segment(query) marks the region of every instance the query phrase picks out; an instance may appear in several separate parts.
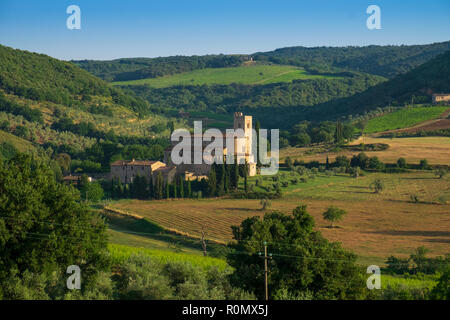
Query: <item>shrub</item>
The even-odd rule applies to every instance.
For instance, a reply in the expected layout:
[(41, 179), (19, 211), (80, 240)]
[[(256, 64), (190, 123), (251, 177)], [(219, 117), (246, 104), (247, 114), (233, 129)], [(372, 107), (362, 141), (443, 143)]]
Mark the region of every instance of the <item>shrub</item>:
[(272, 204), (270, 200), (268, 199), (262, 199), (261, 198), (260, 203), (262, 206), (261, 210), (263, 211), (267, 209), (268, 208), (270, 208)]
[(437, 168), (435, 171), (435, 175), (439, 177), (441, 180), (447, 173), (447, 169), (445, 168)]
[(403, 158), (399, 158), (397, 161), (397, 166), (400, 168), (406, 168), (407, 164), (405, 159)]
[(374, 191), (375, 193), (379, 193), (385, 189), (385, 186), (382, 180), (377, 178), (370, 186)]
[(420, 159), (419, 167), (420, 169), (425, 170), (429, 169), (428, 161), (425, 159), (421, 160)]

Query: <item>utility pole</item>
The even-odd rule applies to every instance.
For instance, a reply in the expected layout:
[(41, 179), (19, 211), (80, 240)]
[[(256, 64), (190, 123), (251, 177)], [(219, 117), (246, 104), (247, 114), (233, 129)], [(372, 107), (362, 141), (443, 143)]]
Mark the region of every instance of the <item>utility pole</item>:
[[(265, 283), (265, 300), (268, 300), (268, 272), (269, 274), (268, 267), (268, 259), (272, 259), (272, 254), (268, 254), (270, 255), (268, 257), (267, 250), (267, 243), (265, 240), (264, 245), (264, 265)], [(259, 253), (260, 257), (262, 253), (260, 251)]]

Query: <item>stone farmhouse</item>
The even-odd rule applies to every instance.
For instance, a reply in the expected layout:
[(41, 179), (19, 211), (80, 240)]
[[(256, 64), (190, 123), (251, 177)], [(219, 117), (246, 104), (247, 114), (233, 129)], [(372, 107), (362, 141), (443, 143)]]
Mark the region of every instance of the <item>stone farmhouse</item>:
[[(118, 179), (122, 183), (132, 183), (135, 176), (141, 176), (146, 177), (147, 181), (154, 180), (160, 172), (165, 182), (173, 183), (175, 176), (181, 176), (185, 180), (200, 180), (207, 177), (211, 169), (211, 165), (206, 163), (194, 164), (192, 151), (191, 164), (186, 164), (174, 165), (171, 160), (171, 153), (172, 149), (176, 143), (174, 143), (169, 147), (165, 149), (164, 156), (164, 162), (159, 161), (139, 160), (120, 160), (116, 161), (111, 164), (110, 179)], [(248, 173), (250, 177), (256, 175), (256, 165), (252, 151), (252, 144), (253, 140), (252, 133), (252, 116), (247, 116), (240, 112), (234, 113), (234, 129), (243, 129), (245, 135), (241, 138), (231, 137), (234, 141), (234, 155), (239, 158), (245, 158), (248, 164)], [(226, 140), (227, 136), (223, 133), (223, 155), (227, 155)], [(204, 149), (210, 142), (203, 142)], [(195, 138), (192, 134), (191, 139)]]
[[(245, 132), (243, 138), (231, 137), (234, 141), (234, 155), (239, 158), (243, 158), (247, 161), (249, 170), (247, 175), (252, 176), (256, 175), (256, 162), (254, 161), (254, 157), (252, 153), (252, 145), (253, 141), (252, 132), (252, 116), (247, 116), (240, 112), (234, 112), (234, 130), (241, 129)], [(211, 169), (211, 165), (206, 163), (198, 164), (194, 164), (194, 154), (192, 151), (191, 156), (191, 164), (184, 164), (176, 165), (176, 169), (177, 175), (182, 175), (187, 179), (191, 180), (200, 179), (204, 177), (207, 177)], [(171, 153), (173, 148), (176, 143), (174, 143), (164, 151), (164, 162), (173, 165), (171, 158)], [(226, 141), (228, 136), (224, 133), (223, 134), (223, 156), (227, 155)], [(210, 142), (208, 141), (203, 141), (202, 149), (204, 149)], [(196, 136), (191, 134), (191, 145), (193, 145), (193, 140)]]
[(131, 160), (119, 160), (112, 163), (111, 166), (110, 179), (118, 179), (122, 183), (126, 184), (128, 183), (132, 183), (134, 178), (137, 176), (145, 177), (147, 181), (154, 180), (160, 172), (165, 182), (172, 183), (177, 169), (173, 166), (168, 166), (164, 163), (160, 161), (137, 160), (133, 159)]

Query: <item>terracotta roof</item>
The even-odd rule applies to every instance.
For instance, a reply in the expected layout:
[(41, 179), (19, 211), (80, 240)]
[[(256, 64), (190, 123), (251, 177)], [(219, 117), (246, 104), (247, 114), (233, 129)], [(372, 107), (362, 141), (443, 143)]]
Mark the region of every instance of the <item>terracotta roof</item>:
[(111, 162), (111, 166), (118, 166), (133, 165), (150, 166), (159, 161), (141, 160), (118, 160), (112, 163)]

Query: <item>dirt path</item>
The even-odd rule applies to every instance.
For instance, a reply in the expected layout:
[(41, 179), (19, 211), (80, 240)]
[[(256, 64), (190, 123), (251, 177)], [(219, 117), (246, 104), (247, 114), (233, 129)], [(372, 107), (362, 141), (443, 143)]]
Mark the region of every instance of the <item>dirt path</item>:
[(259, 81), (252, 84), (260, 84), (278, 77), (283, 75), (289, 73), (296, 71), (297, 70), (289, 70), (284, 72), (283, 72), (272, 77), (262, 80)]

